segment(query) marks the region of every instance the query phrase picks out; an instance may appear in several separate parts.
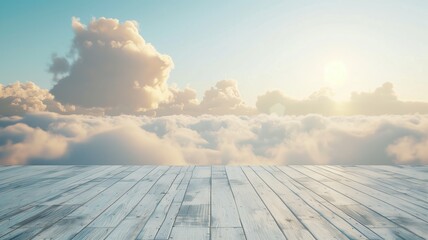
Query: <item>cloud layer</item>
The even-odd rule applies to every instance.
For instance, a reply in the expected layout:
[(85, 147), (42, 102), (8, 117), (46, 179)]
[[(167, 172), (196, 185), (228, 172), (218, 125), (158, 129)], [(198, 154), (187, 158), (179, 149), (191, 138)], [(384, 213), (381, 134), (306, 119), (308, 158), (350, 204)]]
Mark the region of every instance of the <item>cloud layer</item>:
[(428, 114), (428, 103), (422, 102), (408, 102), (399, 100), (395, 94), (391, 83), (386, 83), (371, 92), (354, 92), (348, 101), (340, 102), (333, 99), (328, 89), (322, 89), (312, 94), (307, 99), (295, 99), (288, 97), (282, 92), (278, 90), (269, 91), (258, 97), (255, 107), (246, 104), (240, 94), (237, 82), (233, 80), (222, 80), (205, 92), (202, 101), (198, 100), (196, 91), (190, 88), (181, 89), (169, 86), (169, 100), (159, 104), (156, 108), (143, 111), (136, 111), (128, 107), (108, 108), (100, 107), (83, 107), (79, 105), (63, 104), (57, 100), (47, 89), (43, 89), (32, 83), (16, 83), (4, 86), (0, 84), (0, 116), (21, 116), (27, 113), (40, 112), (53, 112), (65, 114), (112, 115), (119, 115), (125, 112), (135, 115), (156, 116), (183, 115), (198, 116), (206, 114), (217, 115), (253, 116), (259, 114), (272, 114), (280, 116), (287, 115), (297, 115), (318, 114), (326, 116), (373, 115)]
[(184, 164), (397, 164), (428, 164), (428, 115), (416, 115), (367, 117), (362, 116), (346, 117), (325, 117), (318, 115), (311, 115), (296, 117), (283, 117), (264, 115), (249, 117), (226, 116), (218, 117), (207, 115), (197, 117), (183, 116), (170, 116), (157, 118), (129, 116), (105, 117), (95, 117), (80, 115), (62, 115), (51, 113), (39, 113), (16, 117), (4, 117), (0, 119), (0, 164)]
[(279, 90), (270, 91), (258, 97), (256, 105), (259, 112), (264, 113), (276, 113), (282, 115), (301, 115), (313, 113), (325, 115), (372, 115), (395, 114), (410, 114), (419, 113), (424, 114), (428, 113), (428, 103), (424, 102), (408, 102), (399, 100), (394, 91), (392, 83), (387, 82), (382, 85), (371, 92), (354, 92), (348, 101), (341, 102), (335, 101), (331, 96), (329, 89), (322, 89), (314, 93), (305, 99), (299, 100), (288, 97)]

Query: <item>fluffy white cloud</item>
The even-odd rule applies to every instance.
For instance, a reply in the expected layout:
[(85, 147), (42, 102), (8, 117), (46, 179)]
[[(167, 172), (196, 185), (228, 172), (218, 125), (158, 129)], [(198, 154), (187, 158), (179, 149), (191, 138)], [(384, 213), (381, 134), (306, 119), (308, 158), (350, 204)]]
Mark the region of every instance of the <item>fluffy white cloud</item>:
[(350, 100), (344, 102), (340, 102), (333, 100), (330, 93), (327, 89), (323, 89), (313, 94), (306, 99), (299, 100), (288, 97), (279, 90), (270, 91), (258, 97), (256, 105), (259, 112), (266, 113), (276, 113), (280, 115), (302, 115), (314, 113), (325, 115), (371, 115), (394, 114), (410, 114), (419, 113), (424, 114), (428, 113), (428, 103), (424, 102), (408, 102), (399, 100), (394, 91), (393, 84), (388, 82), (371, 92), (355, 92), (351, 94)]
[(63, 156), (66, 150), (67, 142), (65, 138), (42, 130), (38, 128), (33, 128), (21, 123), (18, 123), (4, 128), (0, 128), (0, 154), (1, 164), (26, 164), (28, 159), (39, 157), (45, 159), (56, 159)]
[(186, 115), (197, 116), (205, 114), (216, 115), (251, 115), (256, 114), (256, 108), (246, 105), (239, 91), (237, 82), (234, 80), (222, 80), (215, 83), (217, 84), (206, 91), (201, 102), (197, 99), (197, 95), (196, 91), (190, 88), (186, 88), (183, 90), (171, 87), (170, 90), (172, 96), (167, 103), (160, 104), (159, 108), (145, 112), (145, 115), (154, 116), (163, 116), (183, 114)]
[(6, 86), (0, 85), (0, 116), (20, 115), (24, 114), (28, 112), (38, 112), (42, 111), (59, 112), (63, 113), (77, 110), (74, 106), (67, 105), (63, 105), (54, 100), (53, 94), (52, 96), (47, 89), (43, 89), (31, 82), (25, 83), (17, 82)]
[(428, 133), (422, 137), (416, 138), (418, 137), (413, 137), (407, 136), (399, 139), (393, 144), (388, 147), (388, 153), (392, 155), (396, 158), (398, 163), (402, 164), (406, 164), (421, 160), (424, 164), (428, 164)]
[(251, 107), (246, 105), (242, 99), (241, 95), (238, 88), (237, 82), (234, 80), (223, 80), (218, 82), (215, 86), (210, 89), (206, 91), (203, 99), (200, 105), (201, 112), (206, 114), (221, 115), (229, 114), (240, 115), (245, 115), (254, 114), (256, 110)]
[(428, 133), (428, 115), (328, 117), (317, 115), (311, 115), (292, 117), (284, 117), (261, 115), (249, 117), (204, 115), (196, 117), (187, 116), (145, 117), (127, 116), (105, 117), (95, 117), (80, 115), (62, 115), (51, 113), (39, 113), (16, 117), (4, 117), (0, 119), (0, 163), (17, 164), (164, 164), (383, 164), (406, 163), (415, 164), (428, 163), (427, 145)]
[[(160, 54), (151, 44), (146, 42), (140, 34), (137, 23), (133, 21), (126, 21), (121, 23), (116, 19), (105, 18), (93, 19), (88, 26), (83, 25), (78, 18), (73, 18), (72, 25), (75, 35), (71, 51), (77, 54), (76, 60), (71, 63), (69, 74), (58, 81), (51, 91), (57, 100), (63, 103), (78, 105), (84, 107), (93, 107), (110, 108), (113, 112), (124, 113), (132, 113), (157, 108), (159, 104), (168, 100), (171, 94), (166, 82), (173, 65), (172, 59), (167, 55)], [(57, 65), (54, 61), (52, 68)]]

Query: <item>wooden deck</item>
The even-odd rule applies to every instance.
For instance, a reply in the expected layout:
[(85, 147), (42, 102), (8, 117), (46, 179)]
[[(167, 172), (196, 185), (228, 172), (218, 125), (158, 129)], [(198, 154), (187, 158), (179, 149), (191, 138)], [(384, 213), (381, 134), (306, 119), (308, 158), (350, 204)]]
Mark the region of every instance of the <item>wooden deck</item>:
[(0, 166), (0, 239), (200, 239), (365, 239), (423, 239), (428, 237), (428, 166), (415, 167), (403, 166), (271, 166), (265, 167), (193, 166), (179, 167), (157, 166)]

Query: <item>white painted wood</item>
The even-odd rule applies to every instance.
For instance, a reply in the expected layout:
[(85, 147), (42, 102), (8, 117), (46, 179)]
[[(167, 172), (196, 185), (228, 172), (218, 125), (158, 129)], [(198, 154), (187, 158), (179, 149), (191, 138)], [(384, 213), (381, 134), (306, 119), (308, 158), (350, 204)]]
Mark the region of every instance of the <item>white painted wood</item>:
[[(330, 172), (323, 169), (311, 167), (312, 166), (308, 166), (304, 168), (311, 168), (313, 173), (315, 171), (321, 175), (328, 177), (335, 182), (339, 182), (356, 190), (371, 196), (390, 205), (395, 207), (424, 221), (428, 224), (428, 209), (419, 206), (411, 203), (402, 199), (398, 198), (393, 195), (384, 193), (384, 192), (368, 187), (355, 181), (350, 180), (340, 175), (335, 174)], [(303, 170), (302, 168), (299, 169)]]
[(409, 178), (413, 178), (425, 181), (425, 183), (428, 179), (428, 174), (424, 172), (421, 172), (417, 171), (407, 168), (399, 166), (391, 166), (383, 165), (381, 166), (377, 165), (375, 166), (371, 166), (371, 167), (380, 169), (384, 170), (409, 177)]
[(184, 227), (174, 227), (172, 230), (171, 237), (168, 239), (175, 240), (190, 240), (188, 239), (209, 240), (210, 238), (210, 233), (209, 228), (201, 227), (194, 227), (190, 228)]
[[(407, 228), (420, 237), (425, 235), (426, 231), (422, 227), (427, 225), (426, 223), (391, 205), (367, 194), (354, 189), (346, 185), (339, 182), (331, 181), (321, 183), (326, 186), (339, 192), (347, 196), (352, 196), (352, 199), (361, 204), (377, 212), (386, 218), (390, 220), (400, 226)], [(317, 172), (312, 171), (307, 169), (303, 167), (292, 166), (296, 169), (308, 176), (315, 179), (319, 177), (318, 172), (322, 171), (317, 168)], [(313, 187), (312, 191), (317, 191), (317, 189)], [(339, 206), (344, 206), (342, 205), (336, 205)], [(281, 167), (282, 169), (286, 167)]]
[[(428, 209), (428, 194), (418, 191), (408, 187), (404, 187), (400, 183), (400, 181), (396, 181), (387, 183), (384, 182), (380, 173), (375, 179), (372, 174), (367, 174), (368, 170), (356, 167), (353, 168), (352, 171), (339, 171), (337, 166), (322, 166), (315, 169), (321, 168), (335, 174), (364, 185), (368, 187), (372, 188), (385, 194), (391, 195), (413, 204), (417, 205), (426, 209)], [(314, 169), (309, 167), (307, 168)]]
[[(280, 171), (275, 172), (269, 169), (273, 176), (283, 183), (288, 188), (296, 194), (309, 206), (319, 213), (323, 217), (332, 224), (349, 238), (352, 239), (381, 239), (378, 235), (365, 226), (360, 223), (354, 219), (351, 218), (333, 204), (326, 200), (321, 197), (314, 192), (304, 186), (300, 182), (296, 181)], [(317, 224), (309, 225), (308, 227), (312, 226), (312, 230), (317, 237), (317, 228), (313, 229)]]
[[(181, 206), (178, 213), (172, 230), (171, 237), (173, 239), (183, 239), (184, 237), (195, 236), (202, 236), (201, 233), (205, 232), (209, 233), (210, 229), (210, 213), (211, 195), (210, 168), (206, 167), (195, 167)], [(182, 231), (183, 228), (187, 228), (186, 232)]]
[(131, 188), (116, 201), (103, 212), (94, 219), (88, 227), (93, 227), (114, 228), (123, 220), (145, 195), (160, 177), (164, 174), (166, 169), (158, 169), (158, 171), (154, 171), (145, 178), (144, 178), (148, 172), (144, 172), (144, 174), (139, 175), (139, 177), (135, 178), (131, 181), (125, 177), (123, 182), (130, 182), (135, 184)]
[(235, 202), (227, 177), (225, 169), (223, 169), (216, 171), (216, 178), (212, 178), (212, 199), (211, 206), (212, 210), (211, 215), (211, 227), (220, 228), (242, 228), (239, 218), (239, 216)]
[(209, 166), (197, 166), (193, 171), (192, 179), (199, 178), (211, 178), (211, 167)]
[[(166, 217), (169, 210), (176, 196), (178, 191), (180, 191), (178, 188), (182, 180), (185, 175), (185, 172), (180, 172), (172, 184), (170, 188), (166, 194), (159, 203), (155, 210), (148, 220), (144, 227), (140, 232), (136, 239), (154, 239)], [(177, 168), (179, 167), (174, 167)]]
[(422, 239), (428, 235), (428, 181), (428, 167), (395, 166), (280, 166), (226, 167), (216, 166), (13, 166), (0, 166), (0, 239), (195, 239), (373, 239)]
[(161, 176), (139, 202), (132, 210), (119, 224), (106, 239), (110, 239), (114, 240), (119, 239), (134, 239), (138, 236), (159, 203), (166, 194), (177, 176), (178, 172), (176, 168), (172, 168), (167, 172)]
[(81, 231), (75, 236), (71, 239), (76, 240), (97, 240), (104, 239), (112, 230), (112, 228), (99, 228), (87, 227)]
[(192, 171), (186, 171), (183, 179), (180, 184), (177, 188), (177, 192), (175, 197), (174, 198), (173, 202), (170, 207), (163, 222), (156, 235), (155, 239), (168, 239), (172, 230), (175, 220), (177, 216), (182, 203), (189, 183), (192, 175)]
[(232, 190), (241, 220), (244, 232), (247, 239), (285, 239), (285, 237), (278, 226), (273, 217), (249, 182), (245, 175), (242, 171), (240, 167), (231, 167), (227, 166), (226, 170), (229, 180), (230, 185)]
[(211, 228), (211, 240), (229, 240), (233, 239), (234, 240), (246, 240), (245, 235), (242, 228)]
[[(93, 198), (59, 221), (59, 223), (45, 230), (37, 235), (36, 239), (42, 239), (50, 237), (54, 237), (69, 238), (73, 237), (76, 233), (80, 232), (83, 228), (91, 222), (100, 214), (131, 188), (135, 183), (133, 182), (117, 182), (110, 187)], [(69, 223), (73, 222), (73, 224)]]
[[(260, 167), (254, 167), (261, 178), (265, 180), (272, 189), (280, 196), (282, 200), (289, 208), (295, 217), (289, 214), (287, 219), (291, 219), (295, 226), (290, 228), (292, 229), (285, 232), (291, 234), (289, 238), (295, 238), (306, 239), (313, 238), (312, 235), (318, 239), (342, 239), (351, 236), (356, 239), (364, 239), (361, 234), (350, 226), (343, 222), (339, 222), (340, 219), (309, 195), (303, 195), (304, 191), (298, 191), (298, 189), (292, 187), (292, 183), (288, 181), (286, 185), (283, 184), (271, 174)], [(332, 215), (336, 221), (336, 226), (331, 221)], [(307, 228), (312, 234), (310, 237), (305, 231)], [(282, 178), (281, 180), (286, 181)], [(343, 234), (340, 230), (344, 232)]]

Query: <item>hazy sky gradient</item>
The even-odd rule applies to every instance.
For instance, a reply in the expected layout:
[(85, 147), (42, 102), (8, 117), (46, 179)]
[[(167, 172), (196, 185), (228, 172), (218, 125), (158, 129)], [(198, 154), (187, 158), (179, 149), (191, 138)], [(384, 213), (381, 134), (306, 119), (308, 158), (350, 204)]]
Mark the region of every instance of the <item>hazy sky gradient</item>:
[[(53, 84), (47, 70), (51, 54), (55, 52), (61, 55), (67, 54), (73, 35), (70, 25), (72, 15), (78, 17), (85, 23), (93, 17), (110, 17), (125, 20), (135, 20), (139, 22), (141, 35), (161, 53), (171, 55), (175, 65), (168, 82), (175, 83), (180, 87), (189, 86), (196, 89), (200, 99), (204, 91), (221, 79), (232, 78), (238, 81), (243, 98), (250, 104), (254, 104), (257, 95), (271, 89), (279, 89), (291, 96), (302, 98), (323, 87), (331, 87), (339, 98), (348, 97), (350, 92), (372, 90), (388, 80), (393, 83), (401, 99), (428, 101), (426, 94), (428, 90), (428, 1), (422, 0), (397, 1), (393, 0), (327, 1), (130, 1), (125, 2), (119, 1), (0, 1), (0, 53), (0, 82), (6, 84), (18, 81), (33, 81), (44, 88), (51, 88)], [(337, 85), (325, 80), (325, 68), (338, 62), (346, 70), (344, 83)]]

